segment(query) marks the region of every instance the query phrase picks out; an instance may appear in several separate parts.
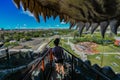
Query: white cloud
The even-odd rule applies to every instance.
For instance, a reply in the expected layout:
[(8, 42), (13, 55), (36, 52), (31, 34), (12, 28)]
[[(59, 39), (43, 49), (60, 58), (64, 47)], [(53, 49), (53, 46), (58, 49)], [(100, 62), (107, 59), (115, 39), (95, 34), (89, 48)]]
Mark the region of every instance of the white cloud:
[(65, 22), (61, 22), (61, 24), (67, 24)]
[(19, 26), (19, 24), (15, 25), (18, 26)]
[(34, 16), (31, 12), (27, 10), (28, 11), (24, 11), (23, 5), (22, 7), (22, 12), (20, 13), (25, 14), (31, 17), (35, 17)]
[(16, 29), (18, 29), (17, 25), (15, 28)]
[(21, 27), (21, 29), (26, 29), (28, 27)]
[(25, 24), (23, 24), (23, 26), (28, 26)]
[(31, 17), (35, 17), (34, 16), (30, 11), (23, 11), (20, 13), (25, 14)]
[(59, 27), (59, 25), (55, 25), (58, 27)]

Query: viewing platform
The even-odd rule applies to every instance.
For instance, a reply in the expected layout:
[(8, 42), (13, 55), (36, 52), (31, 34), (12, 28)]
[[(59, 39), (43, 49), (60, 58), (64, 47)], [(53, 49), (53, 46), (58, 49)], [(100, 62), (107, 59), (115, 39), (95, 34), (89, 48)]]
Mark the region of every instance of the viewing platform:
[[(6, 72), (6, 76), (1, 76), (0, 80), (8, 80), (8, 77), (11, 80), (120, 80), (120, 74), (116, 74), (109, 66), (103, 67), (98, 66), (97, 64), (91, 65), (91, 62), (89, 60), (83, 61), (79, 58), (78, 58), (74, 55), (65, 49), (63, 47), (64, 51), (64, 58), (65, 56), (63, 64), (65, 69), (65, 75), (61, 75), (63, 74), (57, 72), (55, 66), (53, 55), (51, 49), (52, 48), (45, 48), (42, 53), (41, 55), (37, 55), (36, 58), (33, 59), (32, 62), (27, 63), (29, 64), (24, 65), (14, 68), (3, 70), (0, 71), (0, 74), (2, 71), (5, 75)], [(31, 59), (31, 57), (30, 57), (26, 59)], [(7, 74), (8, 72), (9, 74), (9, 75)]]

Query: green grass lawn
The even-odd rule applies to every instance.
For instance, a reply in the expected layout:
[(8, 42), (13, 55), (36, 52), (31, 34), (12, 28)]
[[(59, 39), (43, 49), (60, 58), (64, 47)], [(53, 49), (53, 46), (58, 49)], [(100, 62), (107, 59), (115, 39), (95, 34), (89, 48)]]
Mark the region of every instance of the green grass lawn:
[(111, 53), (115, 52), (113, 53), (120, 52), (120, 47), (115, 46), (112, 44), (109, 45), (103, 45), (105, 46), (101, 45), (97, 45), (99, 46), (96, 48), (99, 52), (113, 52)]
[[(120, 74), (120, 55), (118, 54), (96, 54), (94, 55), (88, 55), (88, 59), (93, 63), (91, 64), (96, 64), (94, 63), (98, 64), (98, 65), (103, 67), (104, 66), (111, 66), (111, 67), (115, 72), (119, 72)], [(101, 56), (103, 55), (103, 57)], [(102, 61), (102, 65), (101, 64)], [(104, 60), (102, 60), (102, 59), (103, 59)]]

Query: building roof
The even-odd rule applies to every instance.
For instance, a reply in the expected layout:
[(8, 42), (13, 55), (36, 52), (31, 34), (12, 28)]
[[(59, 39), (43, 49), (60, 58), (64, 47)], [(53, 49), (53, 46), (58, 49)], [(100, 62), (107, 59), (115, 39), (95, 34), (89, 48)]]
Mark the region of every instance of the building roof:
[(116, 40), (120, 40), (120, 37), (115, 37)]

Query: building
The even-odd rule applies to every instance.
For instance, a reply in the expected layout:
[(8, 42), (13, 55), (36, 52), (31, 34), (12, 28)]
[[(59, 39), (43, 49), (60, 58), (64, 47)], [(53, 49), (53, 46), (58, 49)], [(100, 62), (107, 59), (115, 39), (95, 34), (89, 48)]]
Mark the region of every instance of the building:
[(120, 37), (116, 37), (115, 40), (114, 44), (117, 46), (120, 46)]
[(0, 28), (0, 31), (3, 31), (4, 29), (5, 28)]

